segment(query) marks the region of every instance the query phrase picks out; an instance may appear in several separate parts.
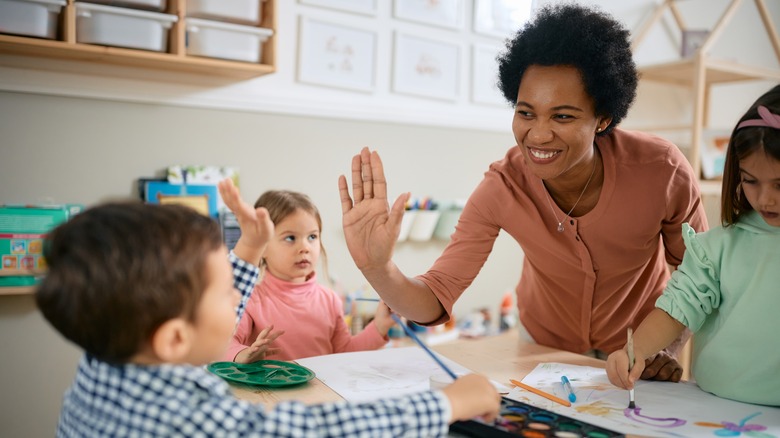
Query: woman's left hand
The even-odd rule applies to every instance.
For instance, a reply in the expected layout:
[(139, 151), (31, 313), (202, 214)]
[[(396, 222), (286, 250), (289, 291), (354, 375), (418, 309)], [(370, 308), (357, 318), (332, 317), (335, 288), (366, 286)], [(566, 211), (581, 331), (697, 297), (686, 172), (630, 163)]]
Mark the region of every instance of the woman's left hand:
[(682, 376), (683, 368), (671, 354), (665, 350), (663, 350), (645, 360), (645, 368), (640, 379), (648, 380), (679, 382)]

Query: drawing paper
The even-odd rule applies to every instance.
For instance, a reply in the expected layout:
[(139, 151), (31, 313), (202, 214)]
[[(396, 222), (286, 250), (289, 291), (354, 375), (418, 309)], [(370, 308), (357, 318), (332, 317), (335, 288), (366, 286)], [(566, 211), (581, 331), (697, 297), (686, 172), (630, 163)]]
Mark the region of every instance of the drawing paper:
[(577, 397), (571, 407), (565, 407), (519, 388), (514, 388), (507, 397), (606, 428), (629, 434), (657, 437), (712, 437), (716, 436), (769, 437), (780, 438), (780, 408), (742, 403), (717, 397), (700, 389), (695, 383), (687, 382), (680, 383), (641, 381), (636, 384), (635, 397), (636, 409), (627, 409), (629, 399), (628, 391), (617, 388), (609, 382), (604, 369), (557, 363), (542, 363), (537, 366), (522, 382), (565, 399), (567, 395), (561, 383), (561, 376), (566, 374)]
[[(445, 372), (425, 351), (418, 347), (403, 347), (326, 355), (295, 360), (297, 363), (314, 371), (317, 378), (347, 400), (358, 402), (395, 397), (430, 389), (430, 378), (434, 376), (441, 377)], [(436, 356), (456, 374), (463, 374), (472, 372), (466, 368), (441, 355)], [(497, 384), (499, 390), (510, 390)]]

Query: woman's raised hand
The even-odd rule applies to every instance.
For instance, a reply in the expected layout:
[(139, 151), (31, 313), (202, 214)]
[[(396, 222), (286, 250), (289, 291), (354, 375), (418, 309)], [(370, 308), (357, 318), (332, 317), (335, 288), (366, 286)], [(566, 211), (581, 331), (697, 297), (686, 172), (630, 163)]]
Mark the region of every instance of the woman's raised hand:
[(343, 216), (343, 228), (348, 249), (358, 268), (362, 270), (384, 267), (391, 258), (394, 246), (399, 234), (406, 202), (409, 198), (409, 192), (398, 196), (390, 209), (387, 197), (387, 184), (381, 159), (376, 151), (371, 152), (368, 148), (363, 148), (359, 154), (353, 157), (351, 166), (352, 178), (352, 198), (349, 192), (346, 177), (341, 175), (338, 182)]

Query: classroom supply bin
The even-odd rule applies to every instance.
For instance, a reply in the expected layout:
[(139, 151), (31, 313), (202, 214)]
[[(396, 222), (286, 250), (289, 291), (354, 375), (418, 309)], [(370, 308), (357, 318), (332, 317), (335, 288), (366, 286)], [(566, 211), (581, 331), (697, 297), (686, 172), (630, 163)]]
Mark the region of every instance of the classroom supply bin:
[(178, 18), (174, 15), (88, 3), (79, 3), (75, 3), (77, 20), (76, 35), (77, 42), (155, 51), (166, 51), (167, 47), (169, 29)]
[[(165, 11), (167, 4), (167, 0), (87, 0), (86, 3), (92, 3), (112, 6), (142, 9), (157, 11)], [(76, 0), (78, 3), (84, 0)]]
[(0, 0), (0, 33), (14, 34), (52, 39), (56, 39), (57, 35), (60, 11), (66, 4), (66, 0)]
[(258, 63), (262, 56), (262, 44), (274, 33), (269, 29), (187, 17), (186, 22), (187, 45), (186, 54), (191, 55), (226, 59)]
[(262, 17), (260, 5), (261, 0), (187, 0), (186, 7), (186, 12), (188, 17), (202, 18), (256, 25), (260, 23)]

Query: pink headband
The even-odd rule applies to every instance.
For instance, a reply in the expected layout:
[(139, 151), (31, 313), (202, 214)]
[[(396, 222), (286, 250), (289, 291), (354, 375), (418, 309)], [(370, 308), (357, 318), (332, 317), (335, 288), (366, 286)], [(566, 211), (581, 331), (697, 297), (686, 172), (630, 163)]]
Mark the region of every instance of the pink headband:
[(762, 105), (758, 107), (758, 113), (761, 118), (759, 119), (751, 119), (741, 122), (737, 127), (738, 130), (744, 127), (767, 127), (776, 129), (780, 129), (780, 115), (771, 113), (769, 109)]

